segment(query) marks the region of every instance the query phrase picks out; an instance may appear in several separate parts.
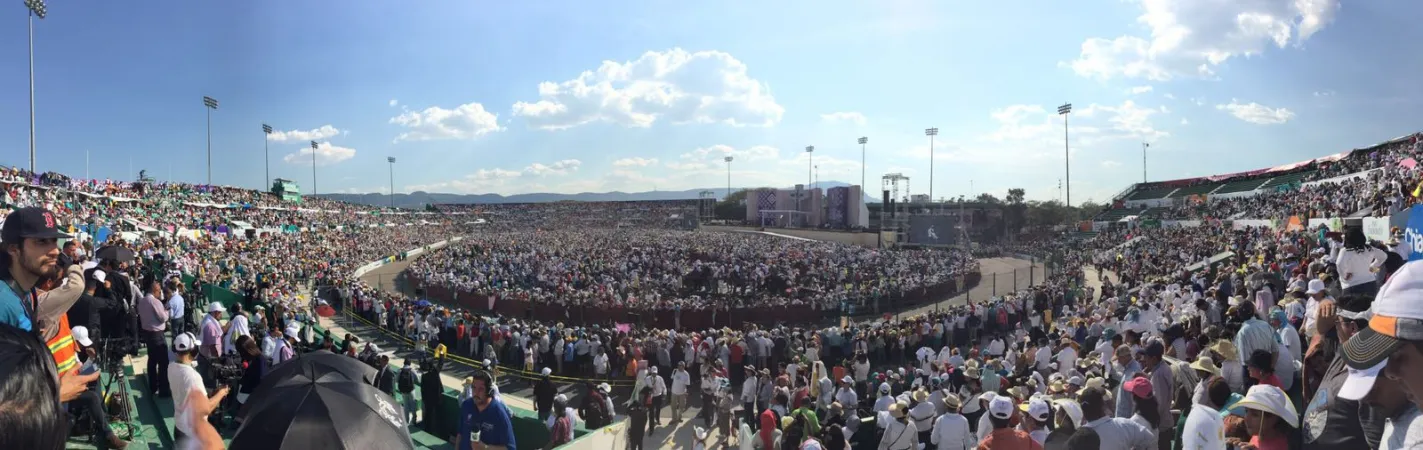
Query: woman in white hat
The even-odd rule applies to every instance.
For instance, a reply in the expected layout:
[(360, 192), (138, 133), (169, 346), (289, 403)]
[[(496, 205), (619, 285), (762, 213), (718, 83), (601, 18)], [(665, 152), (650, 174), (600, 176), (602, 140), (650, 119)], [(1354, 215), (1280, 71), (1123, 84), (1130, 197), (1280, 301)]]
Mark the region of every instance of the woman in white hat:
[(917, 450), (919, 446), (919, 434), (913, 421), (909, 420), (906, 414), (909, 405), (903, 403), (894, 403), (889, 409), (884, 432), (878, 446), (878, 450)]
[(1299, 448), (1298, 444), (1292, 446), (1292, 442), (1298, 439), (1299, 415), (1285, 393), (1276, 386), (1268, 385), (1257, 385), (1251, 387), (1241, 401), (1235, 405), (1246, 409), (1245, 425), (1252, 437), (1249, 444), (1259, 450), (1285, 450), (1293, 448)]

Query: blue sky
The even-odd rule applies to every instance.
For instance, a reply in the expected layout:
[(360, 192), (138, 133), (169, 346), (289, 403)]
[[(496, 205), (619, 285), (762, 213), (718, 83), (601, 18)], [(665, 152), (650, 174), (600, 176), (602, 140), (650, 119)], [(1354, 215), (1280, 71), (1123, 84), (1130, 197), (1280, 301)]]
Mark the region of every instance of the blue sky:
[[(1197, 0), (962, 2), (915, 0), (680, 3), (645, 0), (605, 2), (53, 2), (35, 30), (38, 168), (76, 175), (93, 177), (132, 179), (141, 168), (160, 180), (206, 180), (204, 94), (221, 101), (212, 115), (213, 182), (255, 188), (265, 182), (262, 122), (282, 131), (269, 139), (271, 176), (291, 178), (311, 190), (310, 139), (319, 141), (316, 187), (320, 193), (388, 191), (386, 156), (395, 156), (395, 191), (482, 193), (625, 191), (725, 187), (729, 154), (733, 186), (787, 186), (807, 180), (805, 146), (814, 145), (820, 180), (860, 182), (860, 136), (869, 137), (865, 169), (871, 193), (889, 171), (910, 175), (915, 194), (929, 186), (928, 127), (936, 127), (934, 197), (1024, 188), (1031, 199), (1055, 199), (1063, 172), (1062, 123), (1053, 108), (1072, 101), (1072, 199), (1101, 201), (1141, 178), (1141, 142), (1150, 142), (1148, 176), (1154, 180), (1232, 172), (1288, 163), (1360, 147), (1419, 130), (1423, 86), (1415, 81), (1423, 66), (1416, 23), (1423, 3), (1398, 1), (1341, 3), (1337, 0)], [(27, 165), (28, 117), (25, 10), (17, 1), (0, 14), (10, 23), (0, 31), (0, 112), (0, 164)]]

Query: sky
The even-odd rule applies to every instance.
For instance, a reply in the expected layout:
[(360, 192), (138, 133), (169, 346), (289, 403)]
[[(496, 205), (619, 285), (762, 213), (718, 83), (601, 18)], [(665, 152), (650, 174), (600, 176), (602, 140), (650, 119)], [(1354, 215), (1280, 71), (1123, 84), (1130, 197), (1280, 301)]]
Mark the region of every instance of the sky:
[[(1069, 166), (1071, 201), (1104, 201), (1142, 179), (1144, 142), (1147, 179), (1165, 180), (1270, 167), (1364, 147), (1419, 130), (1423, 98), (1420, 16), (1423, 2), (1311, 0), (829, 1), (383, 2), (203, 2), (155, 0), (144, 2), (53, 2), (34, 24), (36, 168), (81, 177), (133, 180), (141, 169), (156, 179), (204, 183), (261, 188), (269, 177), (294, 179), (305, 192), (389, 192), (399, 192), (492, 193), (641, 191), (764, 186), (787, 187), (813, 179), (861, 184), (876, 193), (889, 172), (909, 177), (907, 192), (945, 198), (1025, 188), (1027, 199), (1061, 200)], [(28, 166), (29, 116), (26, 9), (17, 1), (0, 13), (0, 115), (0, 164)], [(1055, 110), (1071, 102), (1064, 145), (1064, 120)], [(203, 95), (219, 100), (216, 111), (203, 107)]]

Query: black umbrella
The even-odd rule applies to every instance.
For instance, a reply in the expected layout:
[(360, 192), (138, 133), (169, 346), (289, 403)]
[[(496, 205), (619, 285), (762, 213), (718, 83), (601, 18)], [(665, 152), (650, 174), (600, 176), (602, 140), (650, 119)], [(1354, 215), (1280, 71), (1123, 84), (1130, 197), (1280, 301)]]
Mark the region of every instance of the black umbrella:
[(264, 389), (269, 388), (268, 380), (289, 378), (295, 376), (305, 377), (312, 380), (325, 381), (332, 377), (341, 377), (351, 381), (359, 382), (374, 385), (377, 374), (377, 370), (369, 365), (354, 358), (324, 350), (306, 353), (298, 357), (272, 367), (267, 374), (263, 377), (264, 381), (252, 395), (255, 397), (262, 394)]
[(112, 260), (120, 263), (133, 261), (136, 257), (135, 253), (130, 249), (118, 246), (106, 246), (95, 251), (95, 258), (102, 260)]
[[(281, 365), (262, 384), (242, 408), (243, 424), (231, 441), (229, 449), (370, 449), (395, 450), (415, 448), (406, 426), (401, 408), (395, 399), (367, 383), (359, 381), (363, 376), (351, 377), (335, 364), (327, 364), (331, 357), (348, 359), (364, 365), (348, 357), (327, 353), (323, 355), (318, 353), (301, 357)], [(312, 356), (328, 361), (299, 363)]]

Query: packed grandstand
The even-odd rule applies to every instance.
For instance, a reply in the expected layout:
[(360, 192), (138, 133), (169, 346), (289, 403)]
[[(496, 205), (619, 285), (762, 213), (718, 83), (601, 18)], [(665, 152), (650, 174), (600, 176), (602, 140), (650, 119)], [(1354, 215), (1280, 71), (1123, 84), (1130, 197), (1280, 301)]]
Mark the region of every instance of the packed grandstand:
[[(619, 382), (617, 391), (580, 390), (581, 431), (623, 419), (628, 439), (651, 437), (665, 400), (648, 412), (641, 399), (672, 395), (673, 418), (692, 400), (720, 442), (815, 440), (827, 448), (897, 448), (904, 443), (983, 442), (999, 415), (1001, 398), (1024, 405), (1019, 426), (1050, 444), (1058, 431), (1100, 426), (1103, 414), (1083, 407), (1107, 405), (1116, 441), (1101, 433), (1102, 448), (1164, 448), (1194, 439), (1192, 416), (1211, 411), (1227, 440), (1282, 440), (1292, 449), (1325, 437), (1342, 442), (1378, 442), (1375, 430), (1323, 428), (1342, 401), (1318, 401), (1318, 385), (1342, 382), (1330, 362), (1342, 361), (1347, 332), (1327, 333), (1335, 344), (1303, 351), (1299, 342), (1316, 336), (1319, 302), (1333, 301), (1340, 311), (1363, 312), (1381, 283), (1410, 255), (1388, 222), (1417, 201), (1419, 137), (1411, 134), (1376, 146), (1267, 169), (1209, 177), (1132, 185), (1076, 233), (1016, 246), (1057, 254), (1063, 268), (1032, 287), (923, 314), (878, 316), (951, 297), (975, 283), (979, 264), (967, 250), (872, 248), (767, 235), (687, 229), (693, 201), (448, 205), (413, 211), (348, 204), (308, 196), (297, 204), (254, 190), (188, 184), (90, 180), (11, 169), (0, 173), (7, 208), (44, 207), (77, 244), (64, 253), (77, 262), (107, 246), (120, 246), (216, 287), (243, 294), (254, 327), (248, 333), (266, 348), (268, 333), (302, 351), (324, 348), (355, 355), (358, 346), (349, 339), (322, 337), (298, 318), (321, 316), (308, 296), (314, 287), (328, 293), (330, 305), (384, 333), (410, 338), (420, 351), (439, 345), (474, 367), (534, 378)], [(352, 278), (358, 267), (420, 248), (429, 250), (409, 267), (407, 276), (426, 296), (406, 296)], [(1288, 434), (1246, 426), (1218, 392), (1256, 400)], [(422, 429), (442, 439), (454, 439), (455, 426), (422, 410)], [(1348, 272), (1350, 255), (1361, 252), (1378, 276)], [(71, 313), (70, 325), (106, 330), (115, 326)], [(1066, 420), (1036, 417), (1039, 402), (1064, 412)], [(535, 408), (547, 413), (555, 397), (536, 389)], [(937, 424), (967, 417), (964, 437)], [(759, 413), (772, 410), (790, 425), (764, 421)], [(1370, 260), (1370, 244), (1383, 249)]]

